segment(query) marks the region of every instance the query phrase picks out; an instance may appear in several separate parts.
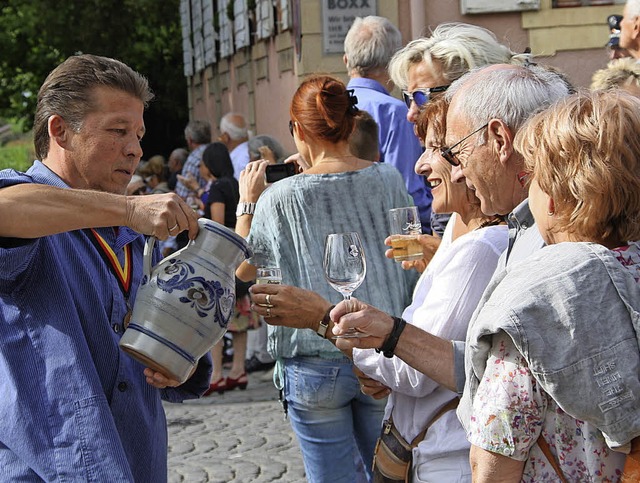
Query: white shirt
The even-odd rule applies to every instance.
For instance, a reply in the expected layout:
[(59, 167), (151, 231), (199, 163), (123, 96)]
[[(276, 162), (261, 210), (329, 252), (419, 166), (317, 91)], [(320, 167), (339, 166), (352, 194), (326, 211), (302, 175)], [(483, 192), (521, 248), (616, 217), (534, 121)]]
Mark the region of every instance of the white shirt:
[[(488, 227), (470, 232), (452, 241), (453, 226), (458, 215), (453, 215), (446, 228), (441, 245), (416, 285), (412, 304), (403, 311), (403, 318), (412, 324), (435, 335), (451, 340), (465, 340), (468, 323), (496, 267), (500, 255), (507, 247), (508, 231), (505, 225)], [(455, 398), (457, 394), (444, 388), (397, 357), (387, 358), (371, 349), (353, 349), (354, 363), (369, 376), (383, 383), (392, 390), (385, 411), (385, 418), (390, 417), (392, 410), (394, 424), (407, 442), (411, 442), (446, 403)], [(456, 451), (468, 451), (470, 445), (454, 411), (449, 411), (430, 428), (425, 438), (414, 452), (414, 465), (418, 467), (421, 459), (429, 459)]]

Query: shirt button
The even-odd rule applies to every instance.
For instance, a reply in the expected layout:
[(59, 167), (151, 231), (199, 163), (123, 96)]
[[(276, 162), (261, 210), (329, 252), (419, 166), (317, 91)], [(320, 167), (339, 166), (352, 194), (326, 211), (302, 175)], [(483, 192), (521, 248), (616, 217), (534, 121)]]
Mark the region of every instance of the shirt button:
[(526, 222), (523, 222), (521, 225), (522, 229), (526, 230), (526, 228), (527, 230), (529, 226), (528, 225)]
[(120, 333), (120, 325), (116, 323), (117, 324), (113, 324), (112, 329), (113, 327), (113, 331), (117, 334)]
[(128, 386), (126, 382), (120, 382), (117, 387), (120, 392), (124, 392), (127, 390)]

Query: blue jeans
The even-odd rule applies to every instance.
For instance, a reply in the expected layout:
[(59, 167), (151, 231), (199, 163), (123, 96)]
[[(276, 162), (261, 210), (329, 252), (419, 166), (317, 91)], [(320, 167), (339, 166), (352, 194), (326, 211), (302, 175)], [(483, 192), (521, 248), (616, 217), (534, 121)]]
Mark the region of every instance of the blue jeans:
[(313, 357), (296, 357), (284, 360), (285, 385), (284, 392), (288, 407), (290, 421), (301, 447), (307, 479), (311, 483), (352, 483), (356, 481), (358, 453), (362, 460), (367, 479), (371, 480), (371, 469), (375, 445), (380, 432), (386, 400), (376, 400), (361, 393), (359, 383), (352, 370), (352, 363), (348, 358), (334, 359), (325, 359)]

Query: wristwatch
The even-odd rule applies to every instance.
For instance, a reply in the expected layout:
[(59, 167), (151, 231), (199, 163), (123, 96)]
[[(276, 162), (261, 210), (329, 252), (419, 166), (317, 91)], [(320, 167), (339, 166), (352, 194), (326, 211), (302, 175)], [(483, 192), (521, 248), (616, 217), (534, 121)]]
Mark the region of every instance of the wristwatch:
[(240, 202), (237, 207), (236, 214), (237, 218), (243, 215), (253, 215), (255, 210), (256, 203), (248, 202)]
[(332, 305), (325, 313), (322, 320), (319, 323), (318, 329), (316, 331), (317, 335), (324, 339), (326, 338), (327, 329), (328, 329), (330, 322), (330, 314), (331, 310), (336, 306)]

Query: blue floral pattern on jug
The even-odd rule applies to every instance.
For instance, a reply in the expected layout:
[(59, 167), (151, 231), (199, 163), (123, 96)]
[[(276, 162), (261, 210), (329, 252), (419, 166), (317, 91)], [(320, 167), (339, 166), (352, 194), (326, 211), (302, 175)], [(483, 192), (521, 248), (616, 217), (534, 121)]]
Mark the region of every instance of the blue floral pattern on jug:
[(208, 280), (199, 276), (190, 276), (196, 272), (191, 265), (178, 259), (171, 259), (164, 269), (164, 274), (169, 275), (169, 279), (163, 279), (159, 273), (157, 280), (157, 287), (170, 294), (175, 290), (185, 292), (183, 296), (179, 297), (180, 302), (187, 304), (201, 317), (209, 316), (213, 309), (214, 320), (222, 327), (226, 327), (235, 302), (235, 296), (229, 288), (225, 289), (219, 281)]

